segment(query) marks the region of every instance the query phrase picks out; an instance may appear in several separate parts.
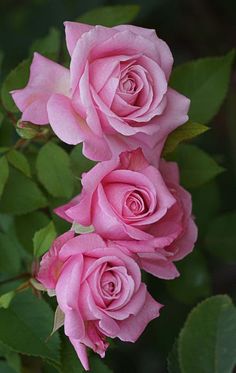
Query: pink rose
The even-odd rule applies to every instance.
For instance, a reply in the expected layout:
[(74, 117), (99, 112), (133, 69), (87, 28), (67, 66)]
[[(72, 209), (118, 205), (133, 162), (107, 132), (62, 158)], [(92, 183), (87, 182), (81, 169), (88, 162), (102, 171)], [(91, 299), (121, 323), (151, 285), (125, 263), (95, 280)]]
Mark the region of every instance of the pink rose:
[(110, 159), (112, 155), (141, 146), (147, 158), (157, 163), (165, 139), (170, 132), (187, 121), (188, 117), (189, 100), (167, 86), (172, 67), (173, 57), (166, 43), (157, 37), (155, 31), (129, 25), (125, 25), (109, 28), (70, 22), (66, 22), (65, 27), (67, 47), (71, 57), (70, 71), (63, 67), (36, 53), (32, 62), (29, 81), (26, 87), (12, 92), (12, 96), (19, 109), (23, 112), (22, 120), (41, 125), (50, 123), (57, 136), (66, 143), (73, 144), (84, 143), (83, 153), (89, 158), (96, 160), (103, 160)]
[(178, 273), (172, 261), (181, 259), (192, 250), (197, 236), (197, 230), (191, 215), (192, 206), (190, 194), (179, 185), (179, 174), (177, 164), (170, 162), (161, 161), (159, 170), (149, 164), (143, 155), (141, 148), (131, 152), (125, 152), (109, 161), (105, 161), (98, 164), (82, 177), (82, 193), (67, 204), (56, 209), (55, 212), (64, 219), (86, 226), (92, 225), (97, 233), (107, 240), (124, 241), (125, 246), (130, 248), (132, 252), (139, 253), (140, 265), (146, 270), (161, 278), (175, 278)]
[(37, 278), (49, 290), (55, 289), (57, 300), (60, 308), (65, 315), (64, 326), (65, 333), (69, 338), (75, 349), (85, 369), (89, 369), (86, 347), (91, 348), (103, 358), (108, 345), (105, 337), (117, 337), (124, 341), (135, 342), (150, 321), (159, 316), (159, 311), (162, 306), (154, 300), (148, 292), (145, 285), (141, 281), (141, 272), (136, 262), (115, 246), (109, 246), (96, 234), (86, 234), (72, 238), (73, 233), (68, 232), (56, 240), (49, 252), (44, 255)]

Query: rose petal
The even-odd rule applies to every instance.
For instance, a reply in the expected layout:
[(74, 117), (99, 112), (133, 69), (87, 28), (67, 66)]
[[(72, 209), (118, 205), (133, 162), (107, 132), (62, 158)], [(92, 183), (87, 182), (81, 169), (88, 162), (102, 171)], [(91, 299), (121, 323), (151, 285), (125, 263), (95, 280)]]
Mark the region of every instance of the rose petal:
[(47, 103), (52, 94), (59, 93), (69, 96), (70, 75), (69, 70), (46, 58), (35, 52), (30, 69), (30, 77), (27, 85), (25, 88), (17, 90), (11, 92), (12, 97), (19, 109), (23, 112), (22, 119), (24, 121), (28, 121), (36, 124), (43, 125), (48, 123)]
[(66, 41), (68, 52), (69, 50), (69, 52), (71, 56), (73, 52), (77, 42), (81, 37), (83, 34), (89, 31), (94, 28), (93, 26), (76, 22), (74, 22), (66, 21), (65, 23), (64, 21), (65, 31)]
[(123, 341), (135, 342), (142, 333), (150, 321), (159, 316), (159, 312), (162, 305), (155, 301), (147, 291), (145, 303), (137, 315), (131, 316), (125, 320), (119, 321), (120, 330), (117, 336), (119, 338)]
[(63, 141), (69, 144), (77, 144), (83, 141), (89, 137), (90, 133), (88, 128), (84, 120), (74, 111), (72, 106), (71, 101), (68, 97), (58, 94), (53, 94), (49, 100), (47, 105), (49, 121), (53, 130), (58, 137)]

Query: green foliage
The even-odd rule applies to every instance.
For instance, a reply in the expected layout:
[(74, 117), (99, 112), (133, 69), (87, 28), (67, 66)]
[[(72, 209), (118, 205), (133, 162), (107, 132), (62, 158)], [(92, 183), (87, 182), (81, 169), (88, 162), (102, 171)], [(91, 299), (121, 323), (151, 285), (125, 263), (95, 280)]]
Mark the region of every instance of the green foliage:
[(15, 274), (19, 272), (21, 263), (20, 252), (19, 247), (16, 243), (11, 234), (3, 233), (0, 232), (0, 272), (11, 274)]
[(66, 372), (75, 373), (80, 373), (84, 372), (84, 370), (73, 347), (69, 341), (66, 337), (63, 338), (62, 347), (62, 352), (61, 356), (62, 362), (62, 373), (68, 373)]
[(198, 123), (194, 123), (190, 121), (179, 127), (170, 134), (167, 139), (162, 153), (162, 157), (174, 151), (180, 142), (187, 140), (189, 140), (205, 132), (209, 129), (207, 126)]
[(2, 123), (3, 122), (4, 116), (2, 112), (0, 112), (0, 128)]
[(0, 296), (0, 308), (2, 308), (7, 309), (9, 306), (11, 302), (15, 295), (15, 291), (11, 291), (9, 292), (4, 294)]
[(30, 167), (28, 160), (24, 154), (17, 150), (13, 149), (7, 153), (7, 158), (9, 163), (24, 174), (29, 177), (31, 176), (31, 172)]
[(182, 143), (172, 155), (171, 158), (179, 163), (181, 178), (181, 183), (187, 188), (193, 188), (198, 187), (208, 182), (214, 178), (224, 170), (223, 168), (218, 165), (212, 157), (199, 148), (193, 145), (183, 145)]
[(16, 371), (8, 365), (8, 363), (4, 361), (0, 361), (0, 372), (3, 373), (16, 373)]
[[(6, 360), (8, 364), (8, 366), (12, 368), (15, 373), (20, 373), (22, 372), (21, 367), (21, 362), (19, 354), (16, 353), (10, 349), (6, 346), (1, 343), (0, 344), (0, 356), (3, 356)], [(0, 371), (2, 372), (1, 369)]]
[(115, 6), (107, 6), (96, 8), (84, 14), (80, 17), (78, 19), (79, 22), (86, 23), (93, 25), (102, 25), (108, 27), (112, 27), (117, 25), (129, 23), (133, 21), (136, 17), (139, 11), (139, 6), (135, 5), (117, 5)]
[(26, 250), (31, 253), (33, 252), (33, 239), (35, 232), (46, 226), (50, 221), (47, 215), (44, 213), (40, 211), (34, 211), (34, 212), (24, 215), (16, 216), (15, 219), (15, 227), (17, 236), (19, 240), (19, 241)]
[(28, 291), (16, 296), (7, 310), (0, 309), (0, 341), (14, 351), (28, 355), (39, 356), (52, 362), (57, 365), (60, 365), (59, 348), (59, 338), (57, 332), (50, 338), (48, 338), (53, 324), (53, 312), (46, 302), (42, 299), (38, 299)]
[(178, 341), (176, 341), (173, 346), (171, 351), (170, 352), (168, 356), (167, 365), (168, 369), (168, 373), (182, 373), (179, 365), (178, 348)]
[[(31, 59), (27, 58), (6, 76), (1, 89), (0, 128), (0, 358), (0, 373), (31, 373), (35, 366), (25, 366), (25, 360), (36, 361), (37, 369), (45, 373), (82, 373), (84, 370), (73, 347), (65, 336), (61, 336), (61, 349), (58, 331), (50, 338), (53, 325), (54, 313), (49, 305), (56, 309), (56, 298), (49, 298), (47, 304), (34, 278), (40, 256), (48, 250), (56, 236), (68, 230), (71, 225), (56, 216), (52, 209), (66, 202), (81, 190), (81, 175), (96, 164), (82, 155), (82, 144), (71, 148), (55, 139), (49, 126), (38, 126), (19, 120), (20, 115), (8, 91), (22, 88), (27, 84)], [(203, 59), (187, 63), (176, 68), (171, 76), (171, 85), (191, 99), (190, 120), (170, 134), (165, 144), (162, 155), (179, 163), (181, 175), (181, 185), (192, 190), (194, 215), (199, 229), (199, 247), (190, 255), (176, 264), (181, 276), (173, 281), (150, 281), (150, 288), (157, 286), (157, 292), (151, 291), (152, 295), (168, 306), (152, 331), (152, 338), (157, 344), (158, 356), (170, 349), (182, 322), (194, 303), (211, 294), (211, 279), (208, 269), (212, 270), (211, 254), (230, 262), (235, 262), (235, 230), (236, 212), (220, 215), (220, 192), (215, 177), (224, 170), (204, 151), (193, 145), (179, 144), (206, 132), (209, 128), (199, 123), (208, 123), (216, 114), (226, 95), (234, 54), (233, 50), (225, 56)], [(230, 373), (236, 361), (236, 319), (235, 308), (228, 296), (217, 296), (205, 300), (192, 310), (168, 358), (168, 373)], [(78, 21), (93, 24), (99, 24), (109, 27), (132, 22), (138, 14), (138, 5), (120, 5), (96, 8), (82, 15)], [(35, 41), (30, 48), (30, 58), (35, 51), (55, 60), (63, 61), (64, 54), (60, 30), (51, 28), (46, 36)], [(91, 373), (108, 373), (112, 372), (98, 356), (90, 353)], [(92, 231), (94, 227), (84, 227), (76, 223), (73, 227), (78, 234)], [(28, 286), (33, 288), (33, 293), (21, 289)], [(207, 256), (199, 249), (208, 249)], [(215, 152), (214, 144), (211, 149)]]
[(228, 262), (236, 262), (236, 211), (231, 213), (226, 213), (219, 216), (210, 222), (210, 225), (206, 237), (206, 247), (212, 255), (214, 255)]
[(198, 305), (191, 311), (181, 332), (179, 338), (178, 346), (179, 350), (179, 359), (182, 373), (231, 373), (236, 361), (236, 309), (229, 297), (225, 295), (219, 295), (207, 299)]
[(65, 197), (70, 198), (72, 195), (74, 187), (74, 177), (71, 168), (70, 159), (67, 153), (59, 146), (51, 142), (49, 142), (43, 146), (40, 150), (38, 154), (36, 165), (38, 177), (42, 184), (52, 196), (57, 197)]
[(6, 157), (2, 156), (0, 159), (0, 199), (4, 189), (5, 185), (7, 181), (9, 174), (9, 168), (8, 163)]
[(205, 234), (208, 229), (208, 227), (213, 218), (218, 214), (220, 207), (220, 195), (219, 188), (215, 180), (213, 180), (193, 190), (192, 189), (193, 213), (196, 219), (196, 223), (199, 229), (199, 236), (205, 236)]
[(211, 291), (210, 282), (210, 275), (209, 275), (205, 259), (197, 247), (195, 251), (177, 264), (178, 269), (180, 273), (180, 277), (172, 281), (167, 282), (167, 287), (171, 295), (176, 299), (181, 302), (188, 304), (193, 304), (201, 298), (209, 296)]
[(21, 122), (20, 119), (17, 123), (16, 130), (17, 133), (21, 138), (29, 140), (33, 139), (38, 133), (42, 131), (41, 127), (34, 125), (28, 122)]
[(33, 238), (34, 254), (37, 258), (43, 255), (50, 247), (57, 235), (53, 222), (50, 222), (49, 224), (35, 233)]
[(19, 89), (24, 87), (27, 83), (29, 75), (29, 71), (31, 62), (31, 59), (28, 59), (23, 61), (13, 70), (12, 70), (6, 78), (2, 86), (1, 92), (1, 96), (3, 104), (6, 110), (10, 112), (17, 113), (18, 109), (13, 101), (9, 92), (13, 90)]
[(191, 102), (190, 110), (189, 114), (190, 120), (202, 123), (207, 123), (212, 120), (212, 119), (218, 111), (226, 95), (228, 87), (232, 64), (235, 56), (235, 51), (233, 50), (226, 55), (221, 57), (205, 58), (190, 62), (179, 66), (173, 71), (170, 84), (174, 88), (185, 95), (190, 98)]
[(107, 367), (106, 365), (100, 358), (96, 357), (93, 356), (90, 360), (91, 369), (91, 373), (112, 373), (112, 370)]
[(2, 196), (2, 199), (0, 203), (0, 208), (1, 212), (19, 215), (28, 213), (35, 210), (47, 206), (47, 201), (35, 182), (28, 178), (20, 172), (14, 168), (10, 168), (10, 174)]
[(93, 161), (86, 158), (82, 153), (82, 145), (80, 144), (75, 146), (74, 146), (70, 154), (72, 166), (73, 173), (79, 178), (81, 178), (83, 172), (88, 172), (96, 163)]
[(58, 58), (60, 49), (60, 34), (59, 30), (55, 28), (51, 28), (47, 36), (43, 38), (36, 40), (35, 41), (31, 46), (30, 50), (30, 54), (32, 54), (35, 52), (37, 52), (46, 56), (49, 58), (57, 60), (56, 59)]

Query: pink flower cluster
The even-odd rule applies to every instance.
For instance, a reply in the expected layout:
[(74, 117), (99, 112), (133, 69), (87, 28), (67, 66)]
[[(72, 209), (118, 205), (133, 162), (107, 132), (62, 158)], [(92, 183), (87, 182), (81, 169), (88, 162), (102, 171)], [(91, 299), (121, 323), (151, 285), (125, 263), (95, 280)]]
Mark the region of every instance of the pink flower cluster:
[[(13, 99), (22, 113), (22, 120), (39, 125), (50, 124), (56, 135), (63, 141), (69, 144), (83, 143), (83, 152), (88, 158), (99, 161), (90, 171), (82, 175), (82, 192), (67, 204), (54, 210), (60, 217), (72, 223), (72, 229), (56, 239), (48, 253), (43, 256), (37, 278), (48, 291), (55, 293), (61, 311), (64, 315), (64, 329), (75, 349), (85, 369), (89, 369), (86, 347), (92, 349), (103, 357), (108, 346), (107, 337), (135, 342), (150, 321), (158, 316), (162, 305), (152, 298), (141, 278), (141, 269), (163, 279), (173, 279), (179, 275), (174, 262), (181, 259), (191, 252), (197, 237), (197, 229), (192, 217), (191, 195), (180, 186), (178, 164), (160, 159), (161, 150), (169, 133), (188, 120), (189, 100), (168, 86), (168, 80), (172, 69), (173, 57), (166, 43), (157, 37), (156, 31), (127, 25), (110, 28), (65, 22), (67, 48), (71, 57), (70, 69), (66, 68), (36, 53), (32, 62), (29, 81), (26, 87), (12, 92)], [(92, 227), (93, 233), (75, 234), (75, 226)]]

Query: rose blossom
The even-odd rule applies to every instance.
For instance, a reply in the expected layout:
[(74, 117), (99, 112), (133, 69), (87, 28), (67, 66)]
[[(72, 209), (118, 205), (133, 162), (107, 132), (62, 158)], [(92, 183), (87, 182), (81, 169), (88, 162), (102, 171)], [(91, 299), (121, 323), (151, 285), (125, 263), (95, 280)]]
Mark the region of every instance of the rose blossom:
[(161, 278), (175, 278), (178, 274), (176, 268), (172, 262), (181, 259), (192, 250), (197, 236), (197, 230), (191, 215), (192, 206), (190, 194), (179, 185), (179, 173), (177, 163), (161, 161), (159, 170), (149, 164), (143, 155), (141, 149), (129, 152), (124, 152), (118, 157), (99, 163), (82, 177), (82, 193), (67, 204), (56, 209), (57, 214), (70, 222), (78, 223), (84, 226), (92, 225), (97, 233), (107, 240), (125, 241), (125, 246), (130, 248), (132, 252), (138, 253), (142, 268)]
[(92, 233), (74, 237), (74, 233), (70, 231), (56, 239), (51, 249), (46, 253), (42, 259), (37, 279), (49, 290), (54, 289), (60, 309), (65, 314), (64, 325), (65, 334), (69, 337), (85, 369), (89, 369), (86, 347), (91, 348), (103, 358), (108, 345), (105, 337), (117, 337), (123, 341), (135, 342), (150, 321), (159, 316), (159, 311), (162, 306), (154, 300), (147, 291), (145, 284), (141, 282), (141, 272), (136, 262), (116, 247), (108, 246), (99, 235)]
[(153, 162), (158, 163), (159, 155), (166, 137), (173, 130), (187, 121), (188, 117), (189, 100), (167, 86), (173, 63), (173, 57), (166, 43), (157, 36), (154, 30), (127, 25), (118, 26), (111, 28), (83, 24), (71, 22), (65, 22), (65, 28), (67, 47), (71, 57), (70, 69), (65, 68), (35, 52), (31, 68), (29, 82), (25, 88), (11, 92), (12, 96), (19, 109), (23, 112), (22, 119), (39, 125), (50, 123), (57, 136), (63, 141), (69, 144), (84, 143), (83, 153), (89, 158), (96, 160), (110, 159), (113, 154), (118, 154), (122, 151), (142, 147), (146, 156)]

